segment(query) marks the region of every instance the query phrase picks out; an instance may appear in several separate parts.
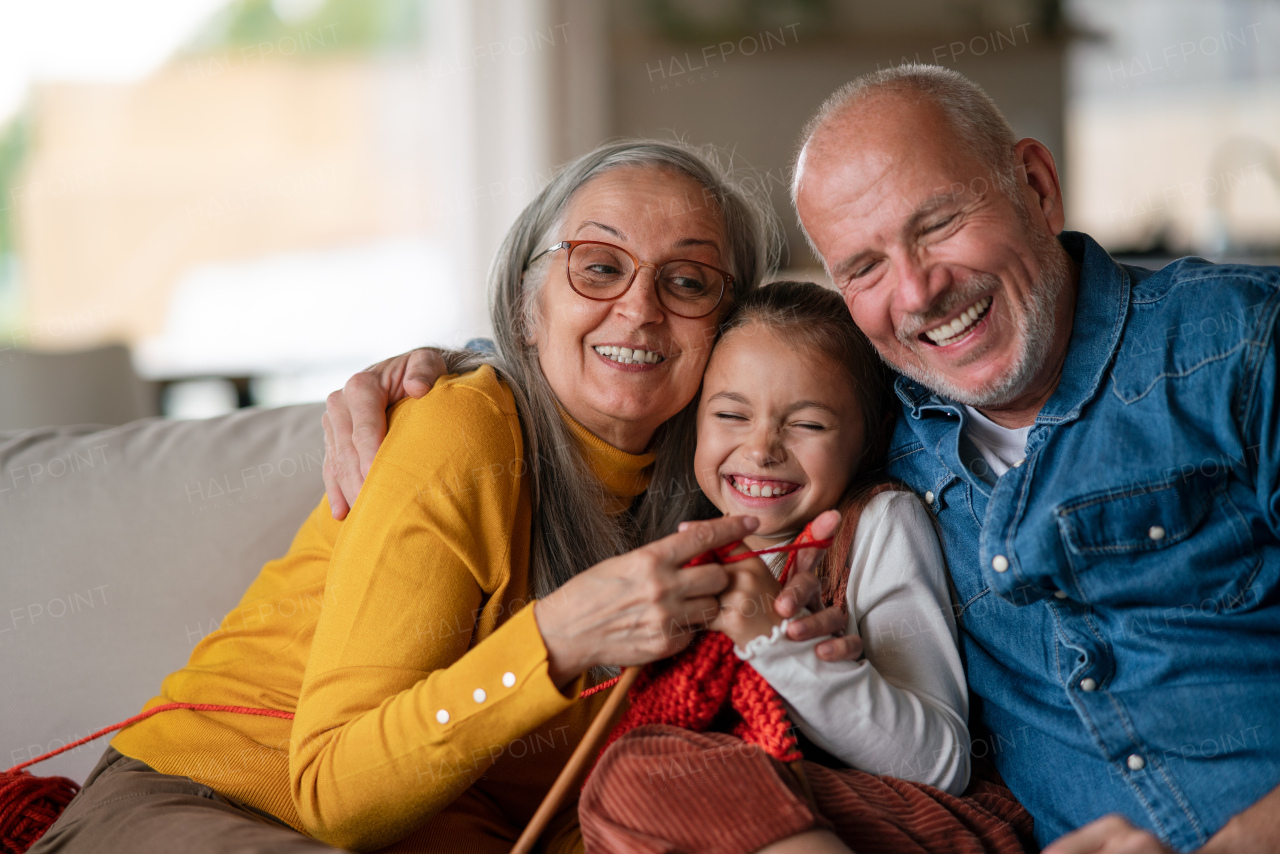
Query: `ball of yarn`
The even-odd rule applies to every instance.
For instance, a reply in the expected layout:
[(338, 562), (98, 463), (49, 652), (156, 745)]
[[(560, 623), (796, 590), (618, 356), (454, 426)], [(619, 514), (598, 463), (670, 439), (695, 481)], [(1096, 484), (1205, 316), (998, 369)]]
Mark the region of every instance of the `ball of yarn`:
[(0, 850), (5, 854), (24, 854), (53, 824), (79, 790), (79, 785), (66, 777), (36, 777), (24, 771), (0, 773)]

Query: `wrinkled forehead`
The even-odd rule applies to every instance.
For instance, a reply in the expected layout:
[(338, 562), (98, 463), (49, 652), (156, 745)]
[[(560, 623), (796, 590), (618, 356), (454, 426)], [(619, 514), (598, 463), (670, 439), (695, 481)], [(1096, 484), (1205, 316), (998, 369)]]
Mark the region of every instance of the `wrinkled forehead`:
[(937, 108), (930, 104), (902, 103), (900, 99), (860, 109), (859, 104), (818, 132), (806, 147), (798, 165), (796, 204), (802, 222), (820, 248), (831, 241), (830, 225), (838, 220), (842, 237), (868, 239), (887, 230), (898, 230), (909, 218), (932, 206), (986, 189), (983, 182), (974, 178), (987, 174), (976, 157), (958, 137)]
[(594, 176), (586, 182), (569, 198), (562, 215), (563, 224), (572, 232), (589, 222), (608, 224), (618, 239), (644, 239), (666, 234), (674, 239), (690, 237), (714, 242), (718, 250), (723, 254), (726, 229), (724, 214), (714, 192), (686, 173), (669, 167), (628, 165), (615, 167)]

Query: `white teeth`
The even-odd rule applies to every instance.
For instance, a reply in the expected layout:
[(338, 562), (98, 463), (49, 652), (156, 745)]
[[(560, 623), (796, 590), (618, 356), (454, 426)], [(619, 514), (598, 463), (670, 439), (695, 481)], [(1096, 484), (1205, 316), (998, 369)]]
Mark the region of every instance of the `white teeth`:
[(977, 319), (991, 304), (992, 298), (987, 296), (974, 303), (964, 312), (949, 323), (925, 332), (926, 337), (936, 343), (950, 343), (950, 340), (967, 331), (975, 323)]
[(745, 484), (735, 477), (729, 477), (730, 482), (733, 487), (742, 494), (754, 497), (763, 497), (767, 498), (778, 497), (789, 494), (790, 490), (781, 486), (774, 486), (755, 484)]
[(639, 364), (644, 363), (655, 364), (662, 361), (663, 357), (656, 352), (633, 348), (607, 345), (594, 347), (595, 351), (601, 355), (621, 364)]

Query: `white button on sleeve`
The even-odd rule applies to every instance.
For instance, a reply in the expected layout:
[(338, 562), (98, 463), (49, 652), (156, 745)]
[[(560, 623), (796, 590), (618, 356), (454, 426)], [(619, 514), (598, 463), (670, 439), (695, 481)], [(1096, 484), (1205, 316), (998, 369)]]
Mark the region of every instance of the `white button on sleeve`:
[(502, 677), (502, 683), (504, 686), (509, 688), (514, 686), (516, 682), (516, 675), (512, 672), (505, 672)]
[(935, 496), (932, 491), (927, 491), (924, 495), (924, 499), (926, 503), (931, 504), (933, 503)]
[(1082, 691), (1087, 692), (1092, 692), (1096, 690), (1097, 684), (1093, 678), (1085, 677), (1079, 683)]
[(1008, 559), (1003, 555), (996, 555), (992, 560), (992, 567), (997, 573), (1002, 573), (1008, 570), (1009, 566)]
[(1165, 529), (1160, 526), (1153, 526), (1149, 528), (1148, 535), (1152, 541), (1160, 541), (1165, 537), (1166, 533)]
[(1054, 592), (1055, 598), (1062, 599), (1066, 599), (1069, 595), (1064, 591), (1058, 590)]
[(440, 709), (436, 714), (436, 718), (437, 722), (443, 725), (448, 723), (450, 719), (450, 715), (448, 711), (444, 709)]
[(1141, 771), (1145, 766), (1145, 760), (1140, 754), (1131, 754), (1127, 760), (1127, 765), (1130, 770), (1135, 771)]
[(481, 688), (477, 688), (473, 693), (473, 698), (476, 703), (483, 703), (487, 698), (486, 692)]

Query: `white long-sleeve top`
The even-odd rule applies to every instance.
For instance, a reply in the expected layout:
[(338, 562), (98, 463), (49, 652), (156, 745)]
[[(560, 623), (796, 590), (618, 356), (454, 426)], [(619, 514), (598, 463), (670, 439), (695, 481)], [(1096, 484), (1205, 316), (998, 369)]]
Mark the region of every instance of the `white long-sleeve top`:
[(782, 696), (796, 724), (810, 740), (840, 760), (859, 770), (928, 784), (957, 795), (966, 788), (970, 771), (967, 687), (957, 648), (957, 636), (941, 548), (927, 511), (913, 494), (890, 490), (872, 497), (860, 518), (853, 543), (847, 596), (848, 614), (847, 634), (860, 636), (865, 649), (862, 661), (820, 661), (813, 650), (823, 638), (799, 642), (785, 638), (785, 625), (736, 649)]

